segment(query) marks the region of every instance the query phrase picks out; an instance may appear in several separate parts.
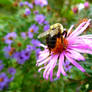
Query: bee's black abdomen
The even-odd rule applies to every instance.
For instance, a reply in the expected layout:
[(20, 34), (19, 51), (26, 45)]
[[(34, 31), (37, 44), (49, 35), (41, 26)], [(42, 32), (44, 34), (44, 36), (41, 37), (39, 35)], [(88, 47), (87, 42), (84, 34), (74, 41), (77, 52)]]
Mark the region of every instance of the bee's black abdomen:
[(48, 48), (54, 48), (56, 44), (57, 35), (56, 35), (52, 37), (49, 35), (46, 37), (46, 42), (48, 46)]

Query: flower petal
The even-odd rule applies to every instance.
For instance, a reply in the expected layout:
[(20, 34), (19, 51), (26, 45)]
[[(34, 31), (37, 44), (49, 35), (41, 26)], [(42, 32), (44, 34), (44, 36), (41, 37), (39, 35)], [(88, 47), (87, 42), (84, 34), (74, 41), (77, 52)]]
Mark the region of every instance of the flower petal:
[(63, 53), (60, 55), (58, 67), (57, 77), (59, 78), (60, 77), (60, 73), (62, 73), (65, 77), (67, 75), (65, 71), (64, 70), (63, 66), (64, 62), (64, 57)]
[(74, 60), (71, 58), (69, 54), (65, 54), (66, 58), (75, 66), (80, 70), (83, 72), (85, 72), (85, 69), (79, 64)]

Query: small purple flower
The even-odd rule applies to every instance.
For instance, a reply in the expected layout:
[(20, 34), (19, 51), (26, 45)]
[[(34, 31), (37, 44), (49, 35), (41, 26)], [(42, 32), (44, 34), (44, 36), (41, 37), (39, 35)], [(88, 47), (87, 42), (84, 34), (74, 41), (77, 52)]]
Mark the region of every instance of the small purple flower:
[(7, 85), (8, 81), (8, 77), (7, 76), (4, 72), (0, 74), (0, 90), (4, 90), (2, 89)]
[(6, 45), (7, 44), (11, 44), (13, 41), (13, 39), (16, 39), (17, 35), (15, 32), (10, 32), (12, 33), (9, 33), (4, 37)]
[(48, 21), (44, 21), (44, 24), (48, 25), (47, 24), (49, 25)]
[(26, 16), (30, 15), (31, 12), (29, 8), (26, 8), (25, 10), (25, 14)]
[(21, 7), (25, 5), (23, 4), (25, 3), (21, 2), (19, 4)]
[(5, 57), (7, 58), (11, 58), (12, 56), (11, 52), (10, 54), (11, 48), (11, 46), (9, 45), (7, 46), (5, 46), (3, 50), (4, 52)]
[(30, 57), (31, 52), (26, 50), (22, 50), (21, 53), (25, 59), (26, 60), (28, 60)]
[(48, 5), (48, 4), (47, 0), (35, 0), (35, 4), (38, 5), (40, 5), (42, 7)]
[(85, 2), (84, 5), (85, 8), (89, 8), (89, 2)]
[(40, 11), (36, 10), (32, 13), (37, 14), (39, 14), (39, 12)]
[(27, 46), (26, 50), (29, 51), (35, 50), (34, 49), (34, 47), (30, 45), (27, 45)]
[(26, 60), (24, 56), (21, 52), (16, 52), (14, 55), (14, 57), (18, 63), (19, 64), (24, 64)]
[(37, 33), (38, 29), (39, 29), (38, 26), (37, 26), (34, 24), (29, 27), (29, 32), (36, 33)]
[(12, 67), (8, 68), (8, 73), (12, 75), (15, 75), (16, 71), (16, 69)]
[(26, 33), (25, 32), (21, 32), (21, 34), (22, 38), (26, 39)]
[(31, 43), (32, 43), (34, 47), (37, 47), (42, 43), (38, 40), (32, 39)]
[(35, 21), (39, 22), (38, 23), (38, 24), (42, 25), (40, 24), (44, 23), (46, 17), (42, 14), (37, 14), (35, 17)]
[(71, 64), (70, 66), (70, 63), (67, 59), (65, 63), (64, 62), (64, 67), (66, 72), (71, 70), (72, 66)]
[(33, 33), (32, 32), (28, 32), (28, 36), (29, 38), (33, 38)]
[(24, 4), (28, 6), (29, 2), (27, 1), (25, 1)]
[(50, 25), (45, 25), (44, 27), (44, 31), (47, 31), (50, 27)]
[(29, 2), (28, 7), (32, 9), (33, 7), (34, 6), (30, 3)]

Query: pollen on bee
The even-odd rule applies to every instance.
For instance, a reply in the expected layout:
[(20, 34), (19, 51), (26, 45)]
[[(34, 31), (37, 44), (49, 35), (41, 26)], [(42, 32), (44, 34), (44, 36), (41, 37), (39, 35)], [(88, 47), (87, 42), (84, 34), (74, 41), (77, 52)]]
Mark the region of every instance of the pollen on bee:
[(62, 38), (57, 38), (55, 47), (51, 49), (51, 51), (53, 54), (57, 54), (60, 53), (67, 48), (68, 44), (68, 42), (65, 38), (61, 39)]

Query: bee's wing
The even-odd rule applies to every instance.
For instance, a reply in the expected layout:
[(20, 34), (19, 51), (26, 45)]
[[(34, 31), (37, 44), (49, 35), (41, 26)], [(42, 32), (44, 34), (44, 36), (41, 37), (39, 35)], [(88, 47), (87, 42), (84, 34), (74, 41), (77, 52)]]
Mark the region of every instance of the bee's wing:
[(42, 33), (39, 35), (38, 34), (38, 38), (41, 38), (48, 35), (48, 33), (49, 35), (51, 30), (50, 29), (48, 30), (47, 31)]

